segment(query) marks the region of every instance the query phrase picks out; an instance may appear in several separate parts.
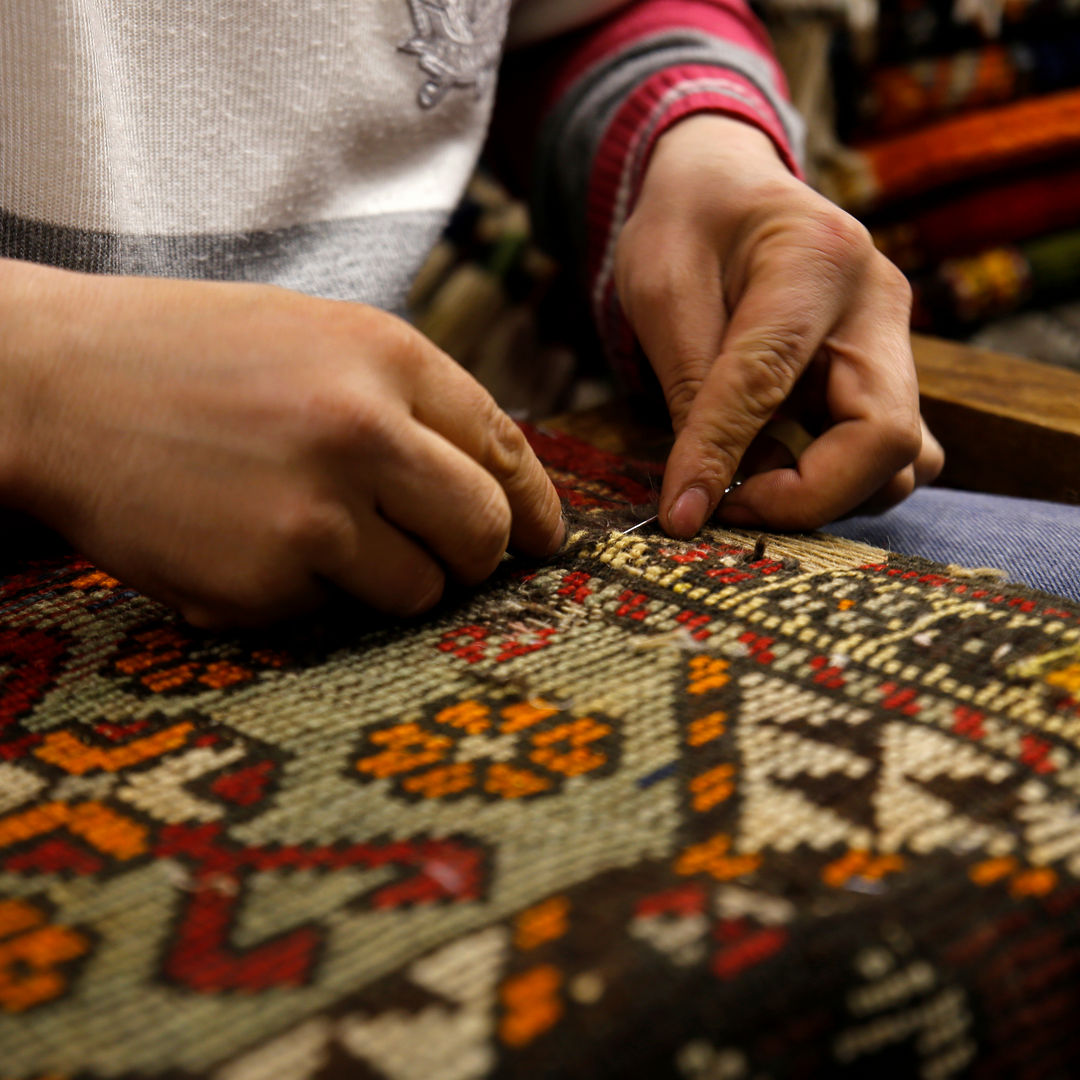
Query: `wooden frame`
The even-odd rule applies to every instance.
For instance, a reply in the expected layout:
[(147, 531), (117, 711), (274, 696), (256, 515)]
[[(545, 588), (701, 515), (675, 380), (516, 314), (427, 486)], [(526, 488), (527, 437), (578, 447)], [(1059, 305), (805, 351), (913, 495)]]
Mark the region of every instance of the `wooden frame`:
[(919, 335), (912, 337), (924, 419), (946, 450), (946, 466), (939, 481), (940, 485), (1007, 495), (1080, 504), (1080, 372)]

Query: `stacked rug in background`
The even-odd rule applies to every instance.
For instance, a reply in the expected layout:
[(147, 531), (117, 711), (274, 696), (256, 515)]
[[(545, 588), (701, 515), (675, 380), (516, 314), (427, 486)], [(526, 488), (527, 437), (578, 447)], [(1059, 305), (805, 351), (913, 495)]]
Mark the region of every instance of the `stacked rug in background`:
[[(528, 209), (486, 172), (477, 171), (444, 234), (414, 282), (408, 300), (410, 318), (428, 337), (471, 372), (510, 415), (519, 420), (544, 418), (559, 412), (586, 409), (607, 400), (613, 389), (603, 370), (581, 359), (581, 350), (569, 344), (583, 338), (578, 321), (588, 313), (565, 294), (571, 286), (549, 257), (532, 244)], [(587, 350), (598, 359), (600, 349)]]
[(893, 555), (836, 538), (749, 535), (709, 527), (692, 542), (671, 541), (628, 505), (650, 498), (652, 473), (565, 437), (536, 431), (530, 437), (573, 513), (569, 546), (544, 565), (508, 561), (484, 588), (451, 596), (425, 619), (390, 624), (352, 606), (275, 632), (205, 635), (74, 555), (0, 572), (0, 1078), (12, 1080), (904, 1080), (1055, 1080), (1080, 1075), (1080, 606), (973, 572)]
[[(915, 327), (1055, 362), (1080, 366), (1080, 5), (1073, 0), (882, 0), (879, 9), (851, 0), (827, 12), (798, 0), (774, 0), (772, 19), (782, 58), (788, 64), (796, 100), (810, 119), (811, 178), (822, 191), (867, 223), (880, 249), (910, 275), (915, 295)], [(1022, 317), (1001, 318), (1027, 308)]]

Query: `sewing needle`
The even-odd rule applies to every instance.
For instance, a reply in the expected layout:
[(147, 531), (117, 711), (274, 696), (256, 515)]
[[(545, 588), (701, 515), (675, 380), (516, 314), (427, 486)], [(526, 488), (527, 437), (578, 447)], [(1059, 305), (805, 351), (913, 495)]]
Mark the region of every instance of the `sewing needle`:
[(658, 514), (647, 519), (620, 533), (623, 536), (627, 535), (644, 526), (657, 520), (658, 520)]

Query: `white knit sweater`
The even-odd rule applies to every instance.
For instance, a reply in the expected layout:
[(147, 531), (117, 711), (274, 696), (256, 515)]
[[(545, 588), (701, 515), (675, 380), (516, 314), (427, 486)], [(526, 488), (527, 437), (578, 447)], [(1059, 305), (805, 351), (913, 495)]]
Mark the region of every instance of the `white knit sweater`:
[[(511, 0), (4, 0), (0, 28), (0, 254), (95, 271), (266, 280), (305, 291), (396, 307), (473, 169), (486, 131)], [(618, 0), (525, 0), (515, 34), (532, 40), (616, 5)]]

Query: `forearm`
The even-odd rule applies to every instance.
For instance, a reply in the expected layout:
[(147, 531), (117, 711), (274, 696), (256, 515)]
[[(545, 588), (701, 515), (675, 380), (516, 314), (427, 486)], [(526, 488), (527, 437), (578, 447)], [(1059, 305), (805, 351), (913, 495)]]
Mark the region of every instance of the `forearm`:
[(50, 379), (62, 377), (58, 370), (77, 348), (72, 336), (78, 310), (84, 303), (83, 286), (87, 276), (14, 259), (0, 258), (0, 506), (27, 511), (35, 504), (35, 490), (41, 481), (35, 478), (34, 462), (41, 460), (41, 448), (36, 446), (36, 423), (40, 415), (41, 389)]

